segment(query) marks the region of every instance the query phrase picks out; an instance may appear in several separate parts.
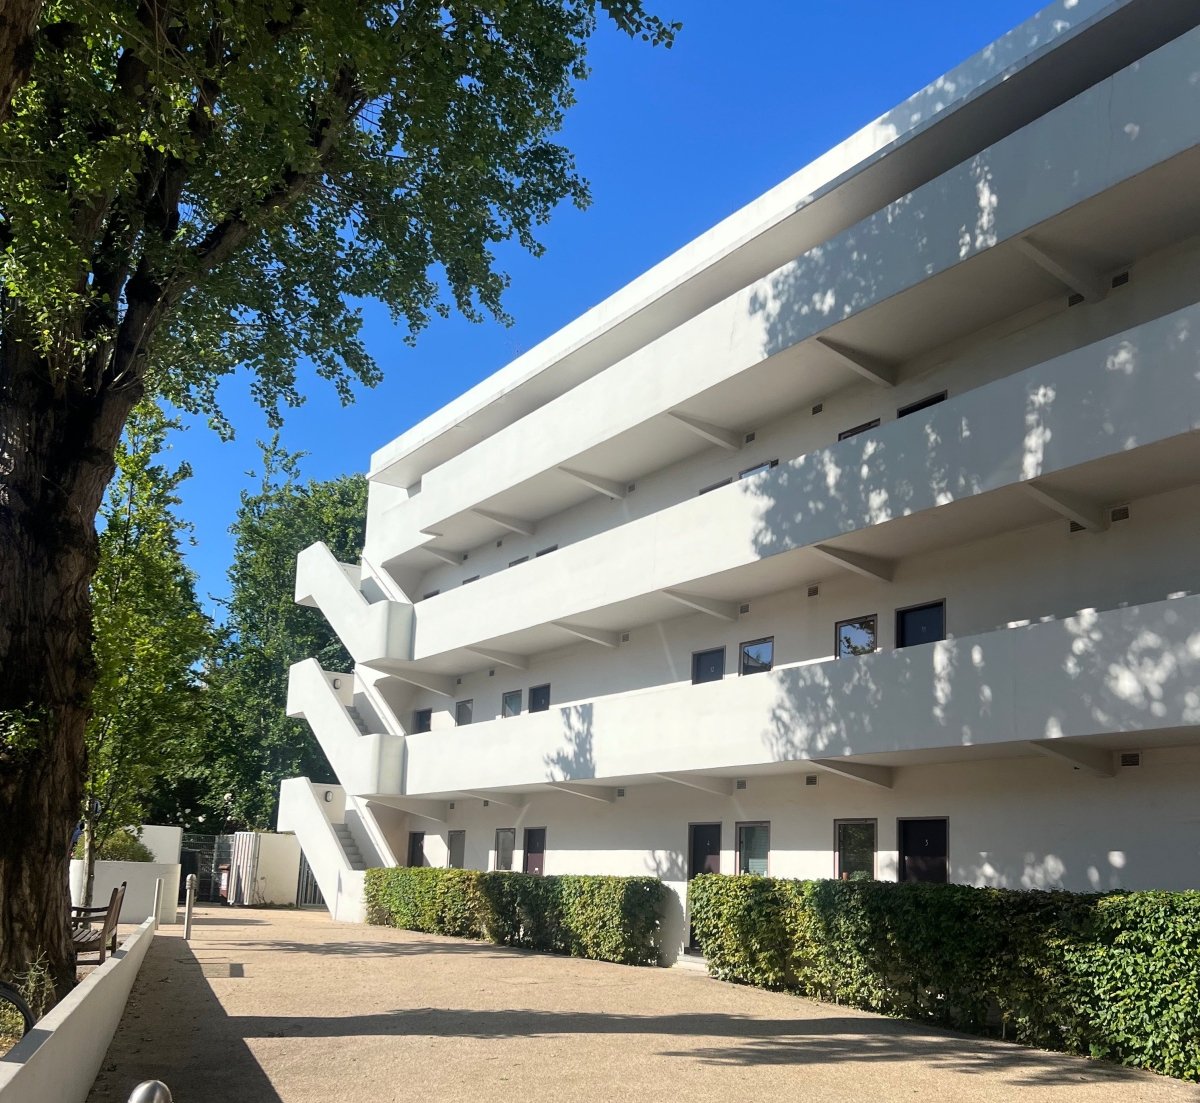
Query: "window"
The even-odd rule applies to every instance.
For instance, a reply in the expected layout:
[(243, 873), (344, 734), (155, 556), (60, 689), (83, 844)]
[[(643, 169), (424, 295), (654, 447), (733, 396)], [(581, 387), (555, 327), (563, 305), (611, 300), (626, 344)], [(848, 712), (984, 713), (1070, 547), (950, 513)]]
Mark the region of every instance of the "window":
[(777, 467), (779, 462), (777, 458), (768, 461), (764, 461), (739, 472), (738, 477), (739, 481), (753, 476), (761, 472)]
[(840, 432), (837, 440), (842, 441), (864, 432), (878, 427), (881, 420), (877, 418), (841, 432)]
[(725, 649), (723, 647), (694, 653), (692, 659), (692, 684), (721, 680), (724, 675)]
[(939, 393), (902, 407), (897, 410), (897, 418), (902, 418), (929, 408), (946, 400), (948, 393), (944, 391)]
[(544, 872), (546, 841), (546, 828), (526, 828), (524, 834), (523, 863), (523, 872), (540, 877)]
[(731, 484), (733, 480), (731, 476), (702, 488), (698, 491), (698, 495), (703, 495), (712, 491)]
[(414, 733), (431, 732), (432, 724), (432, 708), (419, 709), (414, 711), (412, 727)]
[(773, 665), (773, 636), (740, 644), (740, 674), (745, 675), (771, 671)]
[(948, 879), (948, 820), (944, 818), (925, 819), (902, 819), (898, 821), (898, 836), (899, 880), (912, 881), (930, 883), (946, 883)]
[(425, 832), (410, 832), (408, 839), (408, 867), (427, 867), (429, 863), (425, 855), (424, 846)]
[(516, 828), (497, 828), (495, 838), (495, 869), (499, 871), (511, 871), (515, 846)]
[(903, 609), (896, 611), (896, 647), (900, 648), (938, 641), (945, 638), (945, 619), (944, 600)]
[(440, 590), (436, 589), (423, 595), (423, 600), (427, 600), (439, 594)]
[(550, 684), (546, 684), (531, 687), (529, 691), (529, 712), (547, 711), (550, 707)]
[(835, 876), (842, 879), (875, 878), (876, 833), (876, 820), (835, 820)]
[(769, 842), (770, 826), (768, 822), (738, 823), (737, 828), (737, 872), (743, 874), (767, 875), (768, 870)]
[(522, 708), (522, 690), (504, 692), (502, 699), (502, 717), (511, 717), (520, 715)]
[(510, 561), (508, 565), (510, 568), (525, 562), (528, 561), (529, 557), (527, 554), (514, 560)]
[(463, 579), (461, 585), (466, 585), (475, 581), (479, 580), (480, 576), (481, 575), (477, 575), (469, 577), (470, 578)]
[(559, 549), (557, 544), (543, 549), (535, 553), (535, 557), (540, 557), (551, 553)]
[(448, 868), (464, 869), (465, 859), (465, 830), (451, 830), (448, 834)]
[(839, 658), (869, 654), (877, 650), (877, 616), (872, 614), (838, 622), (835, 627), (835, 657)]
[(457, 726), (463, 726), (471, 724), (473, 712), (473, 699), (467, 699), (456, 703), (455, 708), (455, 722)]

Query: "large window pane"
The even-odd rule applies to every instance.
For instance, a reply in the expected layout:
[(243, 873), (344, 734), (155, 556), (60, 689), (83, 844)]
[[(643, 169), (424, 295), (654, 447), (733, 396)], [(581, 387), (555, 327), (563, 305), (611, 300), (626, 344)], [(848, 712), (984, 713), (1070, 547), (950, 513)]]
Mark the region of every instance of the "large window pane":
[(876, 824), (873, 820), (845, 820), (836, 822), (836, 843), (837, 847), (835, 872), (838, 877), (864, 876), (871, 878), (875, 876)]
[(495, 843), (495, 870), (508, 871), (512, 870), (513, 855), (515, 847), (516, 828), (500, 828), (496, 830)]
[(766, 875), (768, 867), (769, 843), (769, 823), (747, 823), (738, 825), (738, 872), (744, 874)]
[(839, 658), (868, 654), (877, 650), (877, 617), (873, 614), (840, 622), (836, 626), (835, 656)]
[(472, 722), (473, 708), (473, 700), (470, 699), (457, 702), (455, 708), (455, 721), (458, 726), (468, 725)]
[(460, 869), (464, 868), (465, 860), (465, 830), (453, 830), (448, 833), (448, 864), (450, 868)]
[(718, 680), (724, 677), (724, 668), (725, 650), (723, 647), (693, 654), (692, 675), (693, 684)]
[(944, 601), (936, 602), (897, 611), (896, 618), (896, 647), (900, 648), (938, 641), (945, 638), (945, 614)]
[(529, 692), (529, 711), (534, 712), (547, 711), (550, 707), (550, 692), (551, 688), (550, 683), (538, 686), (532, 687)]
[(505, 692), (502, 698), (502, 717), (511, 717), (520, 715), (522, 705), (522, 694), (520, 690)]
[(413, 733), (419, 733), (431, 731), (432, 721), (432, 708), (414, 710), (413, 719)]
[(770, 671), (773, 666), (773, 637), (742, 643), (740, 650), (740, 674), (745, 675)]

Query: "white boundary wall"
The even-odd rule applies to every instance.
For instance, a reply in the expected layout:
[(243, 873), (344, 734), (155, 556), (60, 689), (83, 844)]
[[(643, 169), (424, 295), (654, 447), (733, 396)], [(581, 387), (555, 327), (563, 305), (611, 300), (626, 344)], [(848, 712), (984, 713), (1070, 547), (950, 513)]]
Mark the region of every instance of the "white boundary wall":
[(155, 932), (154, 922), (148, 918), (116, 953), (90, 975), (39, 1022), (31, 1032), (0, 1063), (0, 1103), (85, 1103), (121, 1017), (133, 984)]
[[(95, 866), (95, 878), (93, 892), (93, 906), (98, 907), (108, 903), (112, 890), (124, 881), (127, 885), (121, 912), (121, 923), (136, 923), (152, 915), (156, 883), (159, 878), (163, 879), (163, 889), (158, 918), (159, 924), (176, 924), (177, 920), (179, 884), (181, 867), (178, 863), (96, 861)], [(72, 905), (79, 906), (82, 900), (85, 875), (83, 860), (72, 860), (70, 864), (70, 884)]]

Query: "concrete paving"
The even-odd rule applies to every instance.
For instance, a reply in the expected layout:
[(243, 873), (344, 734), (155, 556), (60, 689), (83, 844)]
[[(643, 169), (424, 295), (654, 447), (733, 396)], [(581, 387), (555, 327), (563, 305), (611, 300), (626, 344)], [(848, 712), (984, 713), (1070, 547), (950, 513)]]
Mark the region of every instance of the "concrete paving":
[(1198, 1087), (1100, 1063), (982, 1040), (801, 999), (712, 981), (697, 969), (641, 969), (547, 956), (386, 929), (335, 924), (322, 913), (221, 908), (200, 910), (189, 946), (178, 927), (164, 927), (152, 946), (88, 1103), (125, 1103), (134, 1084), (159, 1077), (172, 1088), (176, 1103), (378, 1103), (486, 1100), (490, 1103), (557, 1101), (752, 1101), (801, 1099), (807, 1103), (914, 1101), (1200, 1101)]

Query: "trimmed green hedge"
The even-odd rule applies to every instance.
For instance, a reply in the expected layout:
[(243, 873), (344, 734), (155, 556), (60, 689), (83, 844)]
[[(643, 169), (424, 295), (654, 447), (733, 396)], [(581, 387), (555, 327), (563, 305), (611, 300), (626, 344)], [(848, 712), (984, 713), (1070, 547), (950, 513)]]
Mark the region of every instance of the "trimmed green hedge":
[(425, 932), (486, 940), (498, 944), (634, 965), (654, 965), (659, 961), (660, 916), (665, 889), (656, 877), (536, 876), (518, 873), (424, 868), (377, 868), (366, 871), (367, 922)]
[(800, 993), (820, 999), (981, 1033), (994, 1033), (1022, 1043), (1105, 1058), (1189, 1080), (1200, 1080), (1200, 891), (1096, 895), (886, 882), (800, 881), (709, 874), (695, 879), (689, 887), (690, 915), (711, 973), (722, 979)]

